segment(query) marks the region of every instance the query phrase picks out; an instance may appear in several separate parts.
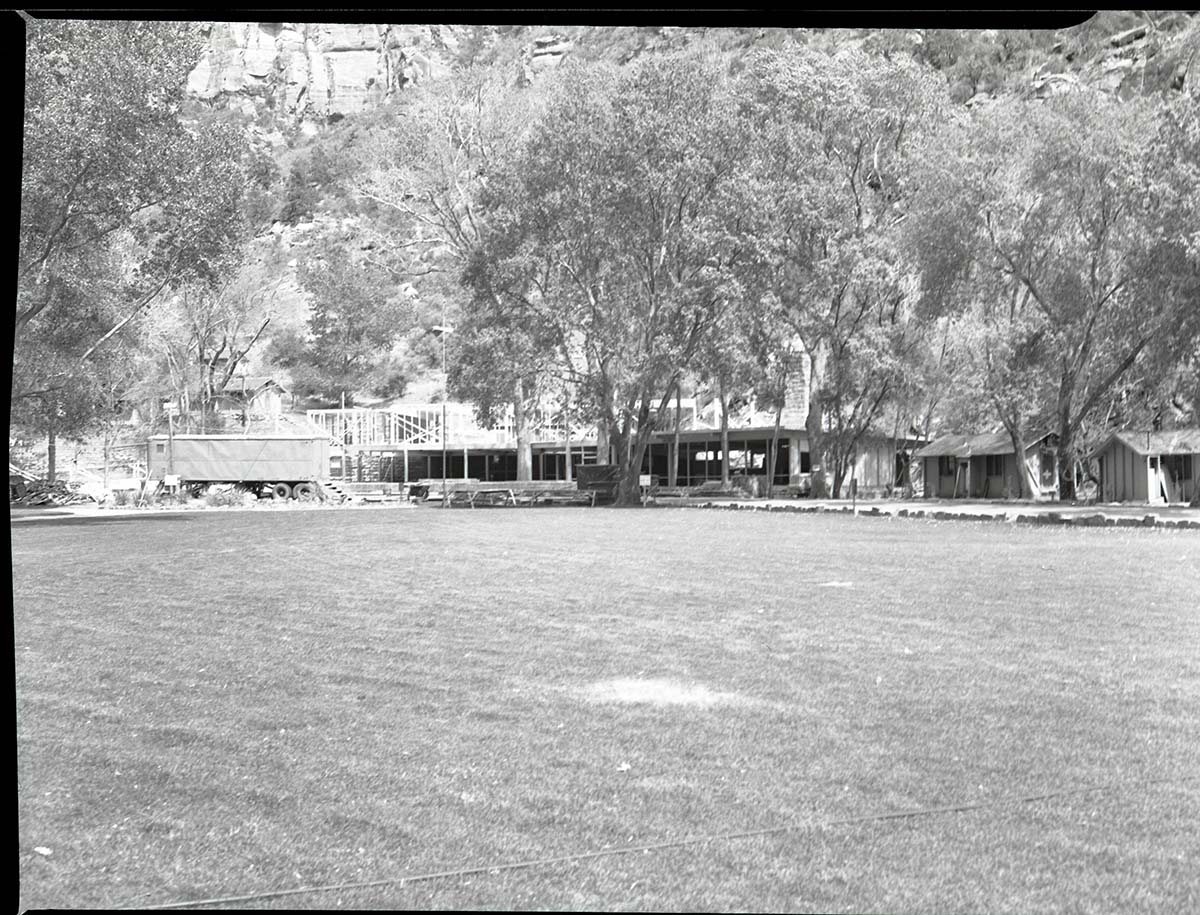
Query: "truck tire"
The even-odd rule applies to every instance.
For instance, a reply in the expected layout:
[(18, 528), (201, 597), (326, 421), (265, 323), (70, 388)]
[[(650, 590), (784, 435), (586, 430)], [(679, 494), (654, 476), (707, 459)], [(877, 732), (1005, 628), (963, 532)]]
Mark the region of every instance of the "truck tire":
[(292, 487), (287, 483), (281, 482), (273, 485), (270, 490), (271, 494), (275, 499), (284, 500), (291, 498), (293, 493)]
[(317, 491), (315, 485), (310, 482), (298, 482), (293, 488), (293, 497), (300, 501), (314, 501), (317, 497)]

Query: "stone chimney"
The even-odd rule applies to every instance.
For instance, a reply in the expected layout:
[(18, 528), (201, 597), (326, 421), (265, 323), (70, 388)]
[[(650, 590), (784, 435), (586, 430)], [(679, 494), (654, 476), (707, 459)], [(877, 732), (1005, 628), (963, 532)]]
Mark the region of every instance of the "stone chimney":
[(795, 337), (789, 344), (785, 356), (787, 371), (784, 407), (781, 416), (781, 426), (791, 429), (803, 429), (806, 423), (809, 405), (808, 379), (811, 361), (799, 338)]

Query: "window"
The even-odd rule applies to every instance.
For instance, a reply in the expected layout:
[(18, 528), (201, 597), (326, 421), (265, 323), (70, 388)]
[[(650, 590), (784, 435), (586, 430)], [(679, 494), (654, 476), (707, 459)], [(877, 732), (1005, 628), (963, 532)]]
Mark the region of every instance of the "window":
[(986, 475), (989, 477), (998, 477), (1003, 476), (1003, 455), (987, 455), (985, 459), (986, 467)]
[(1162, 457), (1162, 465), (1165, 471), (1169, 473), (1171, 478), (1179, 482), (1189, 481), (1193, 478), (1192, 455), (1167, 455)]
[(156, 453), (160, 454), (165, 452), (165, 445), (162, 443), (156, 443)]
[(956, 472), (955, 461), (952, 455), (943, 455), (939, 457), (938, 470), (939, 476), (953, 476)]

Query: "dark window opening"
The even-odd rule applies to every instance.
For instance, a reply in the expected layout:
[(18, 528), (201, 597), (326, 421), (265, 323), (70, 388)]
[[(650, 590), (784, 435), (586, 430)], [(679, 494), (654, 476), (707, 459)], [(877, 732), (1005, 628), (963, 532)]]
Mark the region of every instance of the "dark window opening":
[(1193, 477), (1192, 455), (1169, 455), (1162, 457), (1162, 465), (1165, 471), (1169, 473), (1172, 479), (1180, 482), (1190, 481)]

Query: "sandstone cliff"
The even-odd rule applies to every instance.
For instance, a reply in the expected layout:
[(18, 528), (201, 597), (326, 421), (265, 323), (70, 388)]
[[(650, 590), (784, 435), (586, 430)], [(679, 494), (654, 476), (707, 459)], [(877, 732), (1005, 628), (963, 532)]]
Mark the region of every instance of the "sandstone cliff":
[(455, 27), (383, 24), (217, 23), (206, 26), (210, 43), (189, 79), (188, 90), (198, 98), (224, 101), (252, 115), (269, 108), (279, 120), (298, 124), (333, 119), (380, 103), (406, 85), (434, 77), (447, 69), (445, 61), (456, 52)]
[(835, 47), (884, 45), (929, 59), (943, 70), (959, 101), (975, 101), (1014, 91), (1046, 96), (1083, 82), (1123, 96), (1181, 87), (1200, 44), (1200, 18), (1194, 12), (1126, 13), (1104, 11), (1082, 25), (1050, 32), (1025, 32), (1024, 51), (1012, 53), (1005, 42), (988, 45), (997, 36), (993, 29), (976, 33), (975, 47), (963, 46), (948, 56), (928, 52), (929, 30), (696, 28), (688, 27), (481, 26), (453, 25), (210, 22), (205, 27), (209, 43), (188, 82), (193, 96), (275, 123), (313, 132), (320, 126), (388, 99), (407, 86), (443, 77), (456, 65), (473, 61), (511, 66), (514, 83), (527, 84), (568, 56), (624, 63), (643, 54), (679, 47), (703, 38), (732, 53), (795, 41)]

